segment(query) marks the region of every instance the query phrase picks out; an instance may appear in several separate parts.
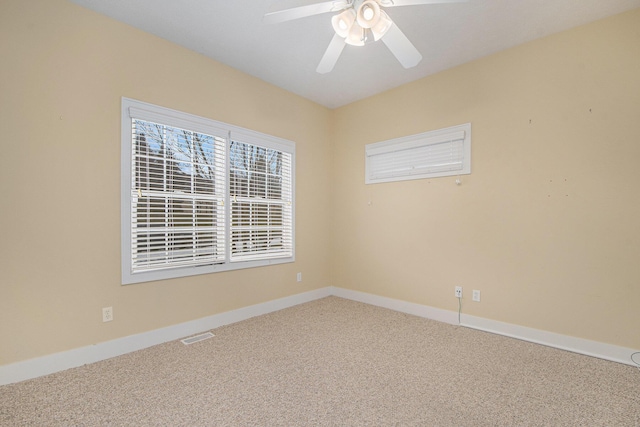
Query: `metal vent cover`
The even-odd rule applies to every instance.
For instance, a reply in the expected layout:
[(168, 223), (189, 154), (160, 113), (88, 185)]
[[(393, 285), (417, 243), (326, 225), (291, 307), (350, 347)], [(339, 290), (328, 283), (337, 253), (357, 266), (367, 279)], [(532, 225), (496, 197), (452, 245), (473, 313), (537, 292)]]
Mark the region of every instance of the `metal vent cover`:
[(210, 332), (200, 334), (180, 340), (183, 344), (188, 345), (214, 337), (214, 334)]

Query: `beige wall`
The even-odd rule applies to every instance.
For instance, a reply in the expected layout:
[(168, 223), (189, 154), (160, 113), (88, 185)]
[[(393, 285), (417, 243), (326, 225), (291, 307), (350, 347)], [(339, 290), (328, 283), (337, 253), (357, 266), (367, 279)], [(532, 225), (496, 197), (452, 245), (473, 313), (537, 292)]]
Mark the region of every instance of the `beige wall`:
[[(639, 304), (640, 194), (637, 190), (640, 123), (640, 11), (635, 11), (503, 52), (357, 103), (331, 111), (172, 44), (61, 0), (0, 2), (0, 196), (0, 365), (6, 364), (147, 331), (313, 289), (335, 285), (455, 311), (454, 285), (465, 286), (464, 313), (619, 345), (640, 348), (636, 327)], [(297, 156), (297, 262), (290, 264), (125, 286), (120, 286), (120, 98), (124, 96), (161, 105), (296, 141)], [(473, 123), (473, 171), (458, 188), (452, 178), (364, 186), (364, 144), (467, 122)], [(101, 307), (114, 306), (114, 322), (101, 323)], [(472, 288), (483, 291), (480, 304), (469, 302)], [(304, 282), (295, 283), (297, 271), (303, 272)]]
[[(23, 1), (13, 0), (0, 2), (0, 139), (3, 151), (0, 160), (0, 365), (6, 364), (167, 326), (330, 285), (328, 214), (330, 153), (329, 136), (331, 111), (182, 48), (62, 0)], [(122, 96), (162, 105), (295, 141), (297, 153), (297, 262), (290, 264), (125, 286), (120, 286), (120, 104)], [(101, 307), (113, 306), (115, 321), (102, 324)], [(296, 283), (296, 272), (303, 272), (303, 283)]]
[[(333, 256), (334, 285), (456, 311), (455, 284), (464, 286), (463, 312), (481, 317), (627, 347), (640, 348), (638, 328), (640, 301), (640, 166), (640, 9), (540, 40), (470, 63), (334, 111), (334, 215), (336, 239)], [(364, 144), (460, 124), (472, 122), (472, 175), (462, 176), (462, 186), (455, 186), (455, 177), (372, 185), (364, 185)], [(471, 303), (471, 290), (482, 290), (482, 302)]]

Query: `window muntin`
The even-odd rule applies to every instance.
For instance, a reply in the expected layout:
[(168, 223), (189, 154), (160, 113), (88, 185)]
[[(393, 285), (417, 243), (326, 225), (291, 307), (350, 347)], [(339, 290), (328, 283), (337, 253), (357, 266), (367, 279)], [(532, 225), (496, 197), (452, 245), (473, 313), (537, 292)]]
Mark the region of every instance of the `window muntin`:
[(123, 98), (122, 110), (123, 170), (122, 193), (122, 280), (124, 284), (294, 261), (294, 170), (295, 146), (292, 142), (207, 119), (133, 100)]

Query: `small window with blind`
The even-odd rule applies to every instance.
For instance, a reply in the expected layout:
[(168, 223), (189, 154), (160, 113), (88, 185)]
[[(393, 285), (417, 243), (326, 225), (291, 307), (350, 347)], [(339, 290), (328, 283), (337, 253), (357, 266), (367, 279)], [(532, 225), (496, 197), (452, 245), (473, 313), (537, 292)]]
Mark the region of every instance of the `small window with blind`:
[(126, 284), (294, 261), (294, 168), (295, 146), (292, 142), (196, 116), (124, 98), (122, 104), (122, 283)]
[(365, 183), (368, 184), (459, 175), (471, 173), (471, 123), (466, 124), (396, 139), (370, 144), (365, 147)]

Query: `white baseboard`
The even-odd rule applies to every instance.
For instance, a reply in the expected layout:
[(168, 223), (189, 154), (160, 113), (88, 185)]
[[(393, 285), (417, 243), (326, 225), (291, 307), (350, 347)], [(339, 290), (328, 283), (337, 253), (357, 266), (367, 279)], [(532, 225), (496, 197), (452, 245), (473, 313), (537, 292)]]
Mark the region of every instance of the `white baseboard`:
[[(167, 342), (179, 339), (205, 331), (329, 296), (335, 296), (397, 311), (450, 324), (458, 324), (458, 316), (457, 312), (337, 287), (327, 287), (214, 315), (188, 322), (80, 348), (28, 360), (0, 366), (0, 386), (26, 380), (107, 359)], [(620, 363), (635, 366), (631, 356), (636, 350), (511, 324), (473, 316), (461, 314), (461, 326), (497, 334)]]
[(428, 306), (371, 294), (337, 287), (332, 287), (330, 293), (335, 296), (397, 311), (450, 324), (458, 324), (458, 317), (457, 312), (450, 311)]
[(192, 335), (222, 326), (322, 298), (330, 295), (330, 288), (327, 287), (262, 303), (159, 329), (54, 354), (0, 366), (0, 385), (9, 384), (61, 371), (114, 357)]
[(461, 318), (461, 326), (514, 338), (551, 347), (619, 363), (636, 366), (631, 359), (631, 355), (638, 350), (628, 348), (604, 343), (521, 326), (463, 314)]
[[(559, 334), (469, 315), (461, 314), (461, 326), (497, 334), (593, 357), (629, 365), (636, 366), (631, 359), (631, 355), (639, 350)], [(336, 296), (430, 319), (452, 324), (458, 324), (458, 311), (445, 310), (395, 299), (347, 289), (332, 287), (330, 294)]]

